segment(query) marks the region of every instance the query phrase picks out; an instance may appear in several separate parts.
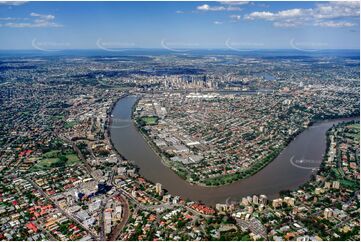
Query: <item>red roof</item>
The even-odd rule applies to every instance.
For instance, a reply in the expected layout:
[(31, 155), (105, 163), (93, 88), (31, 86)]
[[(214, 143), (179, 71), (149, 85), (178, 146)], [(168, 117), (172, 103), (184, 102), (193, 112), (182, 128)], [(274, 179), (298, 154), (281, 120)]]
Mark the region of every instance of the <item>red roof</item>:
[(32, 152), (32, 150), (26, 150), (19, 153), (20, 158), (21, 157), (25, 155), (27, 156), (31, 154)]
[(38, 230), (38, 229), (35, 224), (34, 224), (31, 222), (26, 225), (27, 228), (32, 230), (32, 231), (36, 233)]

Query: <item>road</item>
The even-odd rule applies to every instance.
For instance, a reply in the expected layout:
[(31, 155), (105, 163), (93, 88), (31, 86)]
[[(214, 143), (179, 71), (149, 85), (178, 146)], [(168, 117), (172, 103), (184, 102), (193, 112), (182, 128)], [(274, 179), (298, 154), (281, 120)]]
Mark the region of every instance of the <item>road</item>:
[(41, 187), (40, 187), (34, 182), (30, 179), (28, 178), (24, 178), (33, 185), (45, 198), (49, 201), (65, 216), (69, 219), (76, 222), (79, 226), (80, 227), (86, 231), (91, 235), (93, 239), (97, 240), (98, 238), (98, 236), (86, 227), (76, 218), (70, 214), (66, 211), (61, 208), (60, 207), (56, 202), (52, 200), (50, 196), (43, 191)]

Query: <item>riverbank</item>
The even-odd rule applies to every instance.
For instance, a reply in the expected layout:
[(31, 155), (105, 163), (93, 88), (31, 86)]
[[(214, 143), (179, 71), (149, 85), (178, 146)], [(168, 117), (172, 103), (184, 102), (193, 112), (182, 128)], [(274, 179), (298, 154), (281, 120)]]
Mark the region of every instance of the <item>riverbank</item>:
[[(309, 128), (314, 124), (320, 122), (328, 121), (330, 117), (324, 117), (324, 120), (320, 117), (316, 116), (305, 126), (300, 126), (297, 131), (284, 140), (280, 147), (274, 148), (271, 152), (261, 159), (254, 162), (252, 166), (247, 169), (238, 171), (238, 172), (231, 174), (227, 174), (215, 177), (210, 178), (206, 178), (199, 181), (196, 181), (192, 179), (191, 171), (189, 171), (189, 167), (187, 167), (179, 162), (173, 161), (154, 143), (153, 139), (148, 136), (147, 130), (144, 129), (144, 125), (134, 118), (134, 111), (140, 99), (137, 100), (132, 108), (132, 123), (136, 126), (137, 130), (142, 136), (145, 141), (155, 153), (159, 156), (160, 160), (164, 166), (166, 166), (174, 172), (181, 178), (185, 180), (191, 184), (200, 186), (209, 187), (217, 187), (229, 184), (231, 184), (240, 180), (248, 178), (256, 174), (263, 169), (273, 161), (298, 135), (304, 131)], [(335, 118), (349, 118), (342, 116), (337, 117), (333, 116)]]
[(119, 158), (123, 160), (126, 160), (126, 158), (120, 153), (118, 151), (114, 146), (114, 145), (111, 138), (111, 131), (109, 128), (112, 124), (112, 113), (117, 103), (123, 98), (127, 97), (130, 94), (126, 93), (117, 98), (115, 102), (113, 102), (111, 106), (107, 112), (107, 118), (105, 123), (104, 134), (106, 135), (105, 139), (109, 142), (111, 150), (113, 150), (118, 157)]
[[(199, 200), (209, 205), (214, 205), (215, 203), (229, 201), (239, 201), (239, 198), (249, 195), (256, 194), (265, 194), (270, 198), (274, 198), (278, 197), (280, 191), (296, 189), (308, 181), (314, 171), (309, 169), (300, 169), (292, 165), (290, 160), (293, 156), (295, 160), (309, 159), (321, 162), (326, 148), (326, 131), (335, 124), (341, 122), (345, 119), (316, 123), (310, 128), (306, 129), (291, 141), (287, 147), (281, 151), (277, 157), (265, 167), (254, 175), (244, 179), (239, 180), (227, 185), (213, 187), (191, 184), (181, 178), (172, 170), (164, 165), (159, 155), (157, 155), (135, 126), (134, 124), (121, 128), (111, 128), (111, 138), (115, 149), (125, 157), (135, 162), (139, 170), (140, 175), (153, 183), (160, 182), (169, 193), (196, 201)], [(118, 102), (112, 113), (114, 117), (133, 122), (131, 115), (136, 98), (133, 96), (128, 96)]]
[[(122, 95), (113, 102), (111, 106), (107, 112), (107, 118), (105, 124), (105, 132), (104, 132), (106, 136), (105, 138), (107, 139), (110, 147), (112, 151), (114, 151), (117, 156), (119, 160), (127, 161), (131, 163), (134, 168), (139, 171), (139, 167), (131, 160), (128, 159), (120, 152), (118, 150), (115, 146), (112, 140), (111, 136), (112, 118), (112, 114), (118, 102), (122, 99), (127, 97), (132, 94), (130, 94), (126, 93)], [(142, 177), (144, 180), (150, 183), (154, 183), (145, 177)], [(132, 112), (134, 111), (132, 108)], [(135, 105), (132, 106), (135, 107)]]

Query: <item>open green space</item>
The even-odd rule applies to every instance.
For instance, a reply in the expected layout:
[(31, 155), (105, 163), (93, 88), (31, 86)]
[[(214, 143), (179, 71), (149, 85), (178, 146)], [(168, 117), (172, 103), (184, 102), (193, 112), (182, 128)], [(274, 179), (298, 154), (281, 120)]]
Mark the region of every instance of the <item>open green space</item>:
[(69, 121), (64, 124), (64, 128), (68, 129), (71, 128), (72, 128), (79, 122), (75, 121)]
[(64, 116), (62, 115), (57, 115), (53, 116), (50, 116), (50, 119), (53, 120), (63, 120), (64, 118)]
[(148, 116), (150, 117), (142, 117), (142, 119), (146, 124), (147, 125), (152, 125), (157, 124), (158, 118), (153, 116)]
[(37, 164), (36, 164), (31, 168), (33, 172), (34, 171), (39, 170), (48, 169), (56, 167), (60, 167), (69, 166), (77, 163), (79, 160), (78, 156), (70, 150), (65, 152), (60, 150), (53, 150), (43, 154)]
[(341, 186), (343, 186), (349, 189), (354, 190), (358, 190), (359, 188), (359, 183), (358, 181), (354, 181), (345, 179), (341, 180), (340, 181)]
[(337, 179), (341, 179), (343, 177), (338, 168), (332, 168), (331, 170), (334, 175), (336, 178)]
[(144, 116), (140, 118), (137, 121), (140, 126), (152, 125), (156, 125), (158, 123), (158, 119), (160, 119), (156, 116)]

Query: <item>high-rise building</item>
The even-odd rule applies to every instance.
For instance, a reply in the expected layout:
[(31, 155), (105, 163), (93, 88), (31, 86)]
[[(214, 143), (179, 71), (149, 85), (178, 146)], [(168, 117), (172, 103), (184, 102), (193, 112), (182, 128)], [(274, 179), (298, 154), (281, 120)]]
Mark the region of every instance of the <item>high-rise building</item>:
[(253, 198), (252, 201), (253, 199), (253, 204), (258, 204), (259, 203), (259, 199), (258, 196), (254, 195), (253, 194)]
[(178, 203), (180, 199), (180, 197), (178, 196), (176, 196), (174, 197), (172, 202), (174, 203), (172, 204), (178, 204)]
[(258, 207), (258, 209), (260, 212), (264, 210), (265, 206), (263, 204), (259, 204), (261, 205)]
[(280, 198), (276, 199), (275, 198), (272, 202), (272, 206), (275, 208), (277, 208), (281, 206), (282, 206), (282, 199)]
[(266, 205), (268, 200), (267, 196), (262, 194), (263, 195), (260, 195), (259, 203), (265, 205)]
[(250, 214), (252, 214), (254, 210), (252, 206), (248, 206), (247, 208), (247, 212)]
[(159, 195), (163, 195), (161, 194), (162, 192), (162, 187), (161, 183), (156, 183), (156, 193)]
[(253, 201), (251, 196), (247, 196), (247, 199), (249, 203), (253, 203), (251, 202)]
[(324, 216), (325, 218), (329, 218), (332, 217), (333, 213), (332, 209), (326, 208), (324, 211)]
[(249, 204), (249, 202), (247, 198), (245, 197), (243, 197), (241, 201), (241, 202), (244, 206), (248, 206)]
[(325, 182), (325, 183), (324, 187), (328, 189), (329, 188), (331, 188), (331, 183), (329, 182)]
[(340, 184), (339, 181), (333, 181), (332, 186), (332, 188), (337, 189), (339, 189)]
[(166, 203), (169, 203), (170, 201), (171, 195), (167, 195), (163, 196), (163, 197), (162, 201)]
[(294, 206), (295, 200), (294, 198), (286, 197), (285, 196), (284, 201), (288, 206)]

